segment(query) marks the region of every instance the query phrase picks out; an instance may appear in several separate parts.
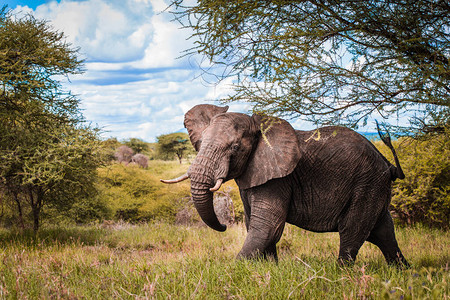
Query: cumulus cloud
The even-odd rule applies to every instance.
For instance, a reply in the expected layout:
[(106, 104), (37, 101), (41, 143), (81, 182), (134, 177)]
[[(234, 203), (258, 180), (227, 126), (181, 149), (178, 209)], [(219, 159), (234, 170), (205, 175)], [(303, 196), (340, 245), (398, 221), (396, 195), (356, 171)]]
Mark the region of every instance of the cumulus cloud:
[(151, 41), (154, 31), (151, 21), (154, 14), (151, 4), (145, 1), (95, 0), (77, 2), (64, 0), (59, 3), (55, 1), (37, 7), (34, 13), (36, 17), (51, 20), (54, 27), (63, 31), (72, 44), (81, 47), (81, 51), (86, 55), (88, 61), (132, 61), (142, 58), (144, 51)]
[(221, 95), (212, 93), (210, 87), (205, 87), (201, 81), (192, 80), (192, 72), (188, 70), (177, 70), (175, 77), (173, 68), (160, 72), (146, 75), (147, 79), (134, 82), (92, 86), (89, 82), (72, 86), (72, 90), (83, 99), (82, 106), (86, 119), (94, 121), (105, 130), (105, 136), (115, 136), (121, 139), (132, 137), (138, 137), (148, 141), (155, 141), (156, 136), (173, 132), (183, 129), (183, 117), (185, 112), (193, 106), (200, 103), (205, 103), (206, 99), (216, 99)]
[(172, 16), (163, 12), (169, 4), (162, 0), (90, 0), (82, 1), (63, 0), (42, 4), (34, 10), (26, 7), (18, 7), (16, 11), (34, 14), (37, 18), (49, 20), (54, 28), (64, 32), (68, 41), (75, 47), (80, 47), (80, 52), (86, 61), (86, 72), (81, 75), (72, 76), (66, 87), (79, 96), (84, 115), (87, 120), (103, 128), (105, 137), (113, 136), (122, 139), (137, 137), (152, 142), (159, 135), (182, 130), (184, 113), (196, 104), (208, 102), (213, 104), (213, 100), (225, 96), (229, 88), (229, 81), (213, 86), (205, 84), (198, 76), (200, 72), (194, 57), (179, 59), (182, 50), (190, 48), (192, 43), (186, 40), (190, 33), (179, 28), (179, 24), (171, 22)]

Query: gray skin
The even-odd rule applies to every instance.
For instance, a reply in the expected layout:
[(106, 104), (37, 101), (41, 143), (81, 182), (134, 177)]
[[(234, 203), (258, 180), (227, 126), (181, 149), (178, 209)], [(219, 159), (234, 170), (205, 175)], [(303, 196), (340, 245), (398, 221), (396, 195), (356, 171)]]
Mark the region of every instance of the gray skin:
[[(285, 120), (227, 112), (228, 107), (219, 107), (212, 105), (198, 105), (185, 114), (185, 126), (188, 130), (191, 141), (198, 154), (183, 179), (191, 178), (191, 192), (196, 209), (205, 223), (215, 230), (223, 231), (227, 228), (219, 222), (213, 208), (213, 191), (217, 190), (222, 181), (235, 179), (238, 184), (245, 211), (245, 222), (248, 233), (238, 258), (260, 257), (277, 259), (276, 244), (280, 239), (286, 222), (314, 232), (339, 232), (340, 238), (339, 261), (343, 263), (354, 261), (360, 248), (366, 240), (379, 247), (389, 264), (408, 265), (401, 252), (396, 241), (392, 219), (388, 209), (391, 197), (391, 181), (404, 177), (395, 155), (396, 166), (391, 165), (368, 140), (354, 131), (343, 127), (326, 127), (311, 131), (296, 131)], [(171, 184), (180, 180), (164, 181)]]

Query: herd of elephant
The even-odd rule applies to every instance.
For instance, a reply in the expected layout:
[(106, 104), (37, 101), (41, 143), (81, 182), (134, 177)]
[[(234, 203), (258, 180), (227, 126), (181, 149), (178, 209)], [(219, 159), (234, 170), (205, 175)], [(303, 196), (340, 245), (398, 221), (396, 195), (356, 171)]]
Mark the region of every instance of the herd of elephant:
[(226, 226), (220, 223), (214, 211), (213, 194), (226, 181), (234, 179), (238, 185), (244, 208), (247, 234), (244, 244), (238, 255), (239, 258), (263, 257), (277, 259), (276, 243), (280, 240), (286, 222), (314, 232), (338, 232), (340, 237), (339, 263), (350, 263), (354, 261), (361, 246), (366, 240), (379, 247), (388, 263), (403, 266), (408, 265), (399, 247), (395, 236), (393, 222), (389, 210), (391, 198), (391, 183), (398, 178), (403, 179), (404, 175), (389, 139), (382, 139), (392, 151), (395, 158), (394, 166), (367, 139), (356, 132), (345, 127), (331, 126), (309, 131), (295, 130), (287, 121), (277, 118), (229, 112), (227, 107), (204, 104), (194, 107), (185, 114), (184, 124), (188, 131), (191, 142), (198, 154), (186, 173), (178, 178), (160, 181), (167, 183), (175, 183), (190, 178), (193, 202), (202, 220), (210, 227), (219, 231), (226, 231)]

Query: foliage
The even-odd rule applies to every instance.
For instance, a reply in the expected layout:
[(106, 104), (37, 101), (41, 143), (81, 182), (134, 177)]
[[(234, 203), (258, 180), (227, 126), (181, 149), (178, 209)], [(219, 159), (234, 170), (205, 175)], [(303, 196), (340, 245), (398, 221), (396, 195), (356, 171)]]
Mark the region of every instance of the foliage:
[(337, 233), (312, 233), (288, 225), (278, 246), (280, 257), (280, 262), (236, 260), (235, 257), (244, 241), (245, 229), (243, 224), (229, 227), (225, 233), (218, 233), (208, 228), (177, 226), (161, 223), (134, 226), (122, 223), (92, 227), (43, 228), (36, 238), (4, 230), (0, 232), (0, 273), (0, 290), (3, 298), (20, 299), (80, 299), (110, 299), (114, 298), (135, 299), (222, 299), (226, 298), (255, 299), (450, 299), (448, 266), (450, 243), (450, 232), (419, 227), (398, 229), (397, 234), (400, 246), (412, 265), (411, 269), (401, 270), (387, 266), (379, 249), (366, 242), (361, 249), (356, 264), (352, 267), (339, 267), (336, 263), (339, 241)]
[(140, 139), (136, 138), (131, 138), (128, 140), (124, 141), (124, 144), (132, 149), (136, 154), (145, 152), (149, 151), (149, 147), (147, 143)]
[[(178, 163), (174, 161), (163, 161), (153, 160), (148, 162), (148, 167), (144, 169), (132, 164), (126, 166), (119, 164), (110, 165), (99, 169), (100, 179), (97, 186), (100, 191), (100, 201), (107, 206), (108, 218), (115, 220), (123, 220), (129, 222), (139, 222), (157, 220), (163, 220), (167, 222), (190, 224), (202, 223), (190, 199), (190, 189), (189, 180), (173, 185), (162, 184), (159, 180), (163, 178), (174, 178), (186, 172), (189, 165)], [(228, 201), (225, 205), (221, 199), (216, 199), (215, 207), (225, 215), (227, 209), (229, 214), (234, 215), (233, 222), (243, 222), (243, 208), (237, 186), (234, 181), (225, 183), (217, 195), (225, 195)], [(231, 211), (230, 205), (234, 206)]]
[(40, 213), (45, 206), (57, 214), (64, 214), (72, 209), (78, 201), (87, 202), (96, 195), (95, 183), (97, 172), (97, 168), (102, 162), (102, 150), (96, 132), (88, 128), (80, 128), (67, 127), (49, 132), (34, 133), (22, 140), (23, 134), (14, 140), (19, 143), (17, 147), (11, 150), (13, 154), (12, 159), (3, 161), (0, 170), (4, 180), (0, 185), (0, 189), (4, 190), (6, 200), (11, 201), (17, 208), (17, 214), (16, 218), (20, 227), (25, 227), (29, 214), (33, 223), (33, 227), (36, 231), (39, 227)]
[(63, 226), (94, 224), (99, 223), (106, 219), (110, 219), (111, 213), (105, 201), (97, 192), (96, 194), (78, 198), (70, 205), (65, 205), (64, 209), (57, 205), (55, 205), (51, 202), (47, 205), (45, 210), (41, 213), (41, 222), (43, 227), (56, 226), (65, 227)]
[(161, 135), (157, 137), (159, 149), (160, 153), (167, 155), (167, 157), (176, 156), (181, 164), (183, 158), (187, 155), (195, 152), (190, 142), (188, 134), (184, 133), (170, 133), (172, 134)]
[[(157, 219), (161, 220), (174, 221), (180, 200), (189, 196), (189, 185), (186, 183), (170, 187), (160, 182), (158, 177), (171, 172), (162, 172), (160, 176), (155, 168), (164, 168), (167, 163), (152, 161), (146, 170), (134, 165), (124, 166), (120, 164), (115, 164), (99, 169), (100, 180), (98, 188), (101, 192), (102, 198), (107, 204), (115, 220), (123, 220), (131, 222), (149, 221)], [(186, 169), (187, 165), (182, 167)]]
[(41, 118), (56, 119), (60, 122), (68, 122), (80, 117), (78, 109), (78, 100), (68, 92), (63, 90), (57, 76), (66, 76), (70, 74), (78, 74), (82, 72), (82, 61), (77, 58), (77, 49), (73, 49), (65, 41), (63, 34), (55, 31), (44, 21), (37, 20), (30, 15), (20, 19), (10, 16), (4, 9), (0, 16), (0, 99), (2, 104), (0, 114), (2, 121), (2, 126), (10, 125), (14, 122), (23, 122), (25, 118), (31, 123), (43, 123)]
[[(391, 207), (394, 212), (397, 219), (405, 224), (420, 223), (450, 229), (450, 143), (449, 132), (423, 140), (414, 140), (410, 138), (402, 138), (397, 143), (398, 153), (402, 167), (406, 176), (405, 179), (396, 181), (393, 186), (393, 194)], [(378, 144), (378, 146), (385, 156), (389, 157), (390, 153), (386, 148)]]
[(179, 0), (172, 0), (173, 15), (185, 26), (194, 31), (192, 37), (195, 46), (187, 51), (187, 55), (200, 53), (214, 65), (206, 71), (205, 76), (214, 75), (220, 80), (228, 77), (237, 78), (234, 95), (228, 101), (245, 101), (253, 104), (255, 110), (276, 114), (292, 115), (320, 124), (340, 123), (351, 126), (364, 125), (370, 113), (378, 113), (384, 117), (415, 113), (412, 127), (421, 131), (442, 131), (450, 123), (450, 51), (450, 7), (446, 1), (434, 0), (400, 1), (295, 1), (277, 0), (256, 2), (245, 0), (233, 1), (215, 0), (194, 2)]
[(40, 215), (46, 205), (57, 207), (59, 211), (70, 210), (76, 201), (96, 196), (94, 187), (96, 168), (102, 163), (103, 158), (97, 130), (83, 125), (83, 120), (78, 107), (78, 100), (68, 92), (63, 90), (59, 79), (70, 74), (79, 74), (82, 70), (82, 61), (77, 59), (77, 49), (73, 49), (65, 41), (63, 34), (55, 31), (44, 21), (37, 20), (31, 16), (16, 18), (6, 13), (4, 9), (0, 16), (0, 188), (4, 197), (9, 203), (8, 209), (15, 208), (16, 213), (8, 215), (16, 218), (16, 224), (22, 227), (26, 227), (28, 216), (32, 221), (33, 230), (37, 231), (40, 224)]
[(107, 161), (112, 161), (116, 160), (115, 154), (118, 147), (119, 148), (122, 144), (114, 137), (112, 137), (102, 141), (102, 146), (105, 152), (105, 154)]

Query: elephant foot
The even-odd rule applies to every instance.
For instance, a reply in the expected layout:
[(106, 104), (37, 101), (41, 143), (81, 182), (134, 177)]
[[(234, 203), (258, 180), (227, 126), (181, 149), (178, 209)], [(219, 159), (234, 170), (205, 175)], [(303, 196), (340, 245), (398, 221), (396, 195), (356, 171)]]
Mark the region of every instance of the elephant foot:
[(355, 264), (355, 260), (347, 257), (339, 257), (337, 261), (338, 265), (341, 267), (351, 267)]
[(388, 264), (392, 266), (396, 267), (399, 269), (409, 269), (411, 266), (401, 253), (398, 253), (398, 256), (393, 259), (386, 259)]
[(277, 263), (278, 261), (278, 257), (275, 244), (272, 246), (268, 247), (263, 251), (256, 249), (252, 251), (246, 251), (242, 249), (237, 256), (237, 259), (245, 259), (260, 260), (273, 261)]

